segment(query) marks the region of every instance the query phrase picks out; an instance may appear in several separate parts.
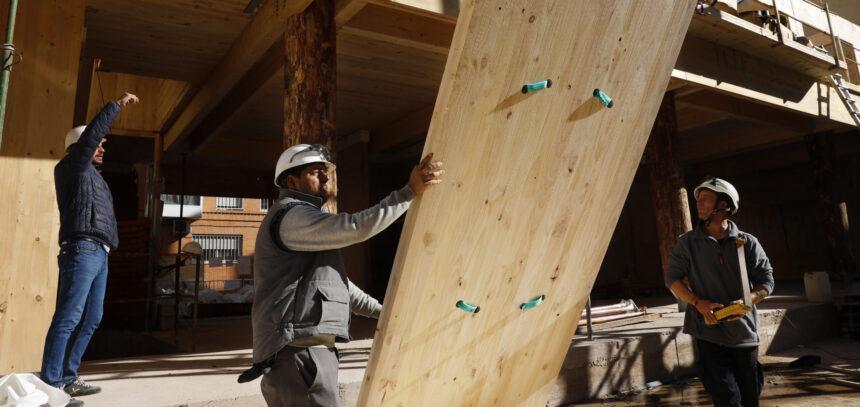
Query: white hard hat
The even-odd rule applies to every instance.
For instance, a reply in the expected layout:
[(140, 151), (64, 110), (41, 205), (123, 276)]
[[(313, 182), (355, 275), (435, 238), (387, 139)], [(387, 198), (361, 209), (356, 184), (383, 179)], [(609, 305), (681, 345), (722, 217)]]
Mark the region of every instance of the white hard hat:
[(73, 128), (66, 133), (65, 140), (65, 148), (67, 149), (73, 144), (77, 142), (87, 126), (82, 125)]
[(712, 176), (711, 178), (707, 179), (701, 183), (694, 190), (694, 197), (698, 200), (699, 193), (703, 189), (707, 189), (718, 193), (722, 193), (726, 195), (731, 199), (730, 203), (732, 207), (731, 213), (735, 214), (739, 208), (740, 202), (740, 198), (736, 189), (733, 185), (726, 181)]
[(285, 171), (308, 164), (317, 163), (322, 163), (326, 164), (330, 171), (336, 167), (332, 162), (327, 148), (321, 144), (297, 144), (284, 151), (280, 156), (277, 162), (274, 177), (275, 185), (282, 187), (277, 184), (279, 176)]

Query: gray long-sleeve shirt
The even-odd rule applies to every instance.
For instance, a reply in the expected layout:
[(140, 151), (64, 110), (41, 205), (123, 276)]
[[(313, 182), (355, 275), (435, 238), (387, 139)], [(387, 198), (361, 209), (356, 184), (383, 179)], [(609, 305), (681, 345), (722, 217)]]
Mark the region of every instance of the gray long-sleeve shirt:
[(279, 227), (280, 236), (285, 246), (290, 250), (311, 252), (329, 250), (340, 249), (362, 242), (379, 233), (387, 227), (406, 211), (415, 195), (409, 185), (393, 192), (374, 206), (357, 213), (341, 213), (333, 214), (323, 211), (311, 206), (297, 206), (291, 209), (283, 218)]
[[(289, 210), (282, 219), (278, 228), (280, 239), (286, 248), (300, 252), (315, 252), (340, 249), (366, 240), (382, 231), (403, 214), (408, 208), (415, 195), (411, 188), (407, 186), (399, 190), (393, 192), (376, 205), (361, 212), (333, 214), (319, 210), (318, 205), (298, 205)], [(378, 301), (347, 279), (350, 311), (355, 314), (378, 319), (382, 308)], [(323, 334), (291, 341), (288, 345), (301, 347), (314, 346), (334, 346), (335, 335)], [(313, 201), (311, 197), (291, 191), (291, 195)]]
[[(702, 222), (693, 230), (681, 236), (673, 251), (665, 278), (665, 282), (668, 288), (676, 281), (688, 278), (692, 292), (701, 299), (726, 305), (742, 297), (739, 263), (735, 238), (741, 237), (746, 240), (744, 247), (750, 290), (759, 285), (771, 293), (774, 287), (772, 267), (760, 243), (753, 235), (740, 231), (734, 222), (729, 221), (729, 227), (726, 238), (718, 240), (710, 236)], [(712, 326), (706, 325), (702, 316), (694, 307), (689, 306), (685, 314), (684, 332), (696, 338), (729, 347), (742, 347), (757, 346), (759, 342), (757, 314), (756, 307), (739, 320), (722, 322)]]

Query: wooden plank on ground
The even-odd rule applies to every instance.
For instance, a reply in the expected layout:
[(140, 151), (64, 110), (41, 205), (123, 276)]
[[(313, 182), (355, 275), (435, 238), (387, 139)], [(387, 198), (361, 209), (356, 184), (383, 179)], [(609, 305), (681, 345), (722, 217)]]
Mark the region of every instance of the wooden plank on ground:
[[(514, 0), (508, 1), (463, 1), (425, 147), (447, 164), (446, 182), (416, 201), (407, 216), (359, 402), (361, 406), (490, 406), (545, 405), (549, 385), (559, 371), (629, 189), (696, 3), (691, 0), (668, 0), (659, 2)], [(522, 84), (550, 79), (552, 87), (530, 94), (521, 93)], [(602, 106), (591, 94), (598, 87), (615, 99), (612, 109)], [(481, 306), (478, 314), (466, 313), (454, 307), (459, 299)], [(521, 303), (544, 294), (543, 304), (522, 312)]]

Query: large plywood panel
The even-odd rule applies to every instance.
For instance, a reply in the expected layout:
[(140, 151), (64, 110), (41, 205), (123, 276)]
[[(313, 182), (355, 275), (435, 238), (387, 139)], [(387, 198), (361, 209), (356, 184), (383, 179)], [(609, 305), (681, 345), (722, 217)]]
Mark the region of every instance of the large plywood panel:
[[(53, 182), (53, 167), (63, 153), (63, 138), (72, 124), (79, 59), (83, 34), (84, 0), (39, 0), (19, 2), (15, 35), (15, 47), (25, 58), (12, 70), (2, 148), (0, 152), (0, 191), (4, 192), (0, 205), (0, 229), (3, 233), (0, 243), (0, 359), (0, 373), (39, 371), (44, 339), (56, 301), (59, 220)], [(7, 7), (0, 7), (0, 21), (6, 22)]]
[[(447, 164), (446, 182), (419, 199), (408, 213), (359, 403), (363, 406), (436, 406), (545, 405), (548, 386), (559, 372), (585, 301), (593, 283), (637, 167), (692, 14), (695, 0), (669, 0), (644, 2), (546, 0), (474, 1), (463, 2), (425, 147)], [(519, 92), (524, 83), (552, 79), (552, 87), (529, 95)], [(615, 99), (613, 108), (605, 108), (591, 96), (597, 87)], [(459, 299), (481, 306), (480, 312), (471, 315), (454, 307)], [(521, 303), (544, 294), (543, 304), (522, 312)]]

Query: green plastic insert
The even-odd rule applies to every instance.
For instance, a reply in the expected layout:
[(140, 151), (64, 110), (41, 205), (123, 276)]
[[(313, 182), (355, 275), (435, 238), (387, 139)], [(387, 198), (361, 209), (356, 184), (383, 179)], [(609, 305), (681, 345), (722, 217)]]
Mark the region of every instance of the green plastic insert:
[(552, 86), (552, 81), (548, 79), (547, 80), (531, 83), (523, 85), (521, 90), (523, 94), (535, 92)]
[(456, 303), (456, 307), (463, 311), (467, 312), (468, 313), (477, 313), (481, 310), (479, 306), (468, 303), (462, 300), (460, 300)]
[(524, 311), (534, 308), (541, 304), (544, 299), (545, 299), (545, 295), (541, 295), (539, 296), (534, 298), (521, 304), (520, 309)]

